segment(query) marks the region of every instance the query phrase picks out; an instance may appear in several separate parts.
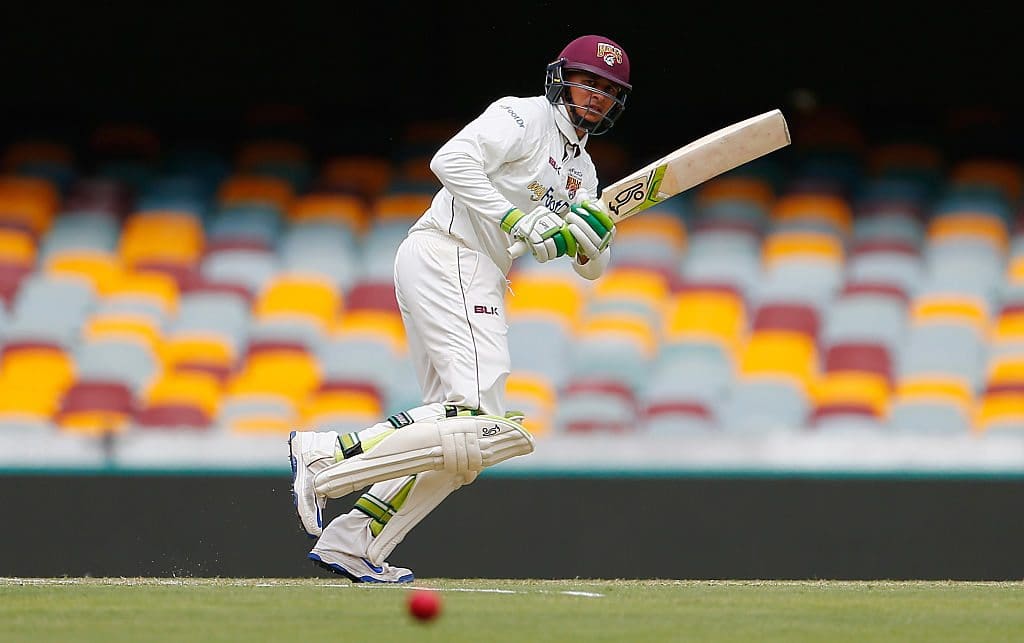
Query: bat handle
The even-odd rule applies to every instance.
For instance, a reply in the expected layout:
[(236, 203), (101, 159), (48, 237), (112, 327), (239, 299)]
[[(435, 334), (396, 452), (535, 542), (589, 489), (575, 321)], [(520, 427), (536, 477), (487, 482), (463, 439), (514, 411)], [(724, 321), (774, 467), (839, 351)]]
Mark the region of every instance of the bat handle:
[(509, 255), (514, 259), (526, 254), (528, 250), (528, 245), (526, 241), (519, 239), (513, 245), (508, 248)]

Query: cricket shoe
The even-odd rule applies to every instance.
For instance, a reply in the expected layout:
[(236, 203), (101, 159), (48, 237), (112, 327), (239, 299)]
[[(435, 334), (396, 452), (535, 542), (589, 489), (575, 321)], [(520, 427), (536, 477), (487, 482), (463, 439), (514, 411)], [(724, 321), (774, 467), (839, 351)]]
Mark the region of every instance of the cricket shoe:
[(338, 443), (338, 434), (332, 431), (322, 432), (307, 432), (291, 431), (289, 438), (289, 457), (293, 477), (292, 492), (293, 500), (302, 528), (310, 538), (317, 538), (322, 532), (322, 514), (328, 498), (316, 495), (313, 482), (315, 475), (336, 461), (335, 454)]
[(378, 566), (364, 558), (339, 552), (322, 550), (315, 548), (308, 555), (309, 559), (325, 570), (344, 576), (357, 583), (407, 583), (415, 580), (413, 572), (407, 568), (393, 567), (385, 562)]

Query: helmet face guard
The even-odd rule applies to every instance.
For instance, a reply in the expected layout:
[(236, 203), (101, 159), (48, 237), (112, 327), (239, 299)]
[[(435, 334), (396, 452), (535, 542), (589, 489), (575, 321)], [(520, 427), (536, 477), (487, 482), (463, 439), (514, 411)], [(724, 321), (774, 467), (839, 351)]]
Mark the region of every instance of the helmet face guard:
[[(617, 43), (606, 37), (598, 35), (585, 35), (574, 39), (564, 48), (555, 61), (548, 65), (545, 82), (545, 95), (551, 104), (564, 106), (565, 116), (574, 127), (587, 131), (590, 135), (599, 135), (609, 131), (625, 108), (625, 102), (632, 89), (630, 82), (630, 63), (627, 54)], [(578, 87), (612, 100), (612, 105), (605, 114), (599, 114), (600, 120), (588, 121), (585, 116), (598, 113), (587, 105), (573, 104), (569, 87)], [(620, 90), (616, 96), (589, 85), (565, 81), (565, 71), (577, 71), (601, 78), (616, 85)]]
[[(613, 82), (617, 81), (589, 69), (568, 67), (569, 61), (563, 57), (547, 66), (545, 82), (545, 95), (550, 103), (564, 106), (565, 116), (574, 127), (587, 131), (590, 135), (597, 136), (605, 133), (610, 130), (624, 110), (630, 88), (622, 85), (617, 97), (594, 87), (565, 80), (564, 75), (565, 70), (576, 70), (602, 77)], [(598, 112), (587, 105), (573, 104), (569, 87), (577, 87), (610, 99), (614, 102), (605, 114)], [(588, 113), (600, 115), (600, 120), (591, 121), (584, 118)]]

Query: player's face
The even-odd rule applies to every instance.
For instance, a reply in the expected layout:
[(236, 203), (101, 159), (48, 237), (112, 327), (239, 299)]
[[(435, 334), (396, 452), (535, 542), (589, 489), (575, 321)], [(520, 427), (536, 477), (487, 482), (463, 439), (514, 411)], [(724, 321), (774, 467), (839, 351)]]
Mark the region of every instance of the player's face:
[(590, 122), (597, 122), (611, 108), (614, 102), (612, 97), (617, 97), (622, 90), (618, 85), (600, 77), (589, 73), (577, 71), (570, 71), (565, 76), (570, 94), (572, 104), (577, 106), (576, 111), (579, 116)]

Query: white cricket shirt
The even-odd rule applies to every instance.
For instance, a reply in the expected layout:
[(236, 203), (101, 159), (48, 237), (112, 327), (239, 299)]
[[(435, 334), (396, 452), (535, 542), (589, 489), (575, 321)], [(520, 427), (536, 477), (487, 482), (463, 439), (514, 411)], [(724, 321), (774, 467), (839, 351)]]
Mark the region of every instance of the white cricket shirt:
[(442, 184), (431, 205), (409, 231), (431, 229), (446, 232), (467, 247), (488, 255), (505, 275), (513, 264), (506, 249), (515, 241), (499, 227), (500, 220), (512, 207), (528, 213), (540, 204), (563, 216), (583, 198), (582, 191), (589, 197), (597, 196), (597, 175), (592, 159), (584, 148), (588, 137), (578, 138), (573, 127), (555, 111), (564, 107), (552, 105), (544, 96), (531, 97), (504, 97), (495, 101), (440, 148), (429, 165)]

